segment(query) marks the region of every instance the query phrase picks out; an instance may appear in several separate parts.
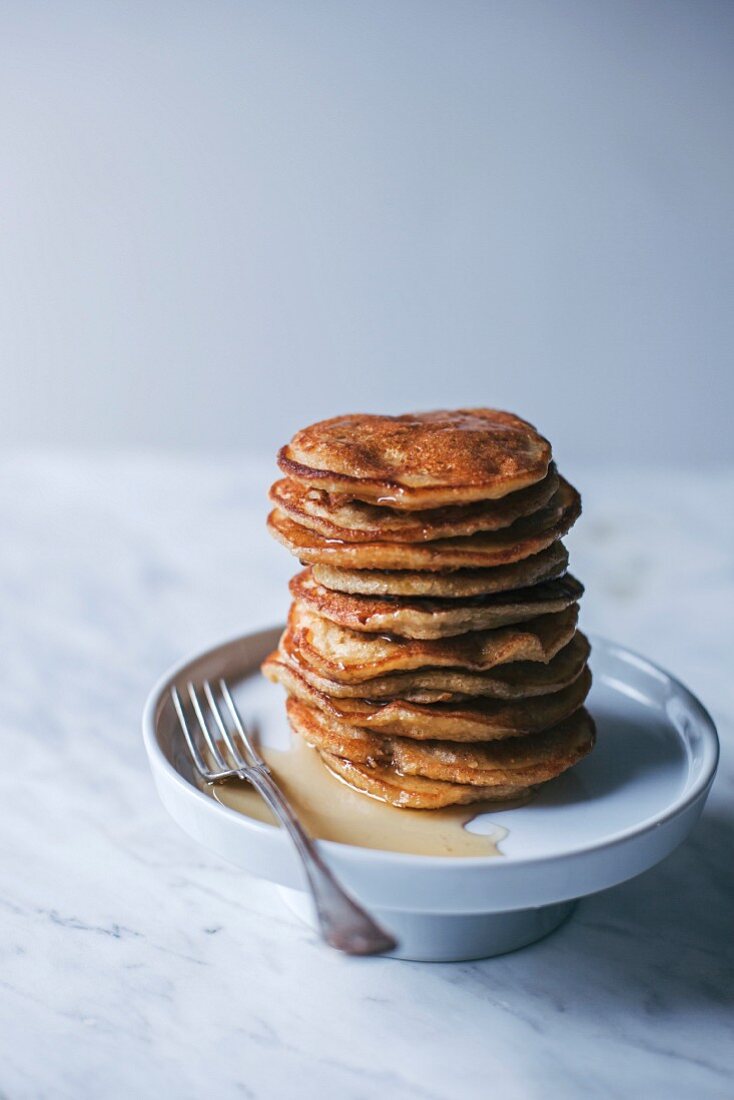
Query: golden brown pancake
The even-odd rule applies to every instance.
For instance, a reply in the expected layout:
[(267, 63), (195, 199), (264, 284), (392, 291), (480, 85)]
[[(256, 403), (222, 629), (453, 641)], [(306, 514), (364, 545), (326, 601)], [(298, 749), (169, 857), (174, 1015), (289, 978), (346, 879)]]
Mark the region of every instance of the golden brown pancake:
[(294, 665), (306, 681), (318, 690), (336, 698), (400, 699), (422, 704), (462, 700), (478, 696), (505, 700), (529, 698), (559, 691), (581, 676), (590, 648), (584, 635), (577, 631), (571, 641), (546, 664), (530, 661), (516, 661), (483, 671), (475, 672), (457, 668), (421, 668), (410, 671), (392, 672), (355, 683), (331, 678), (318, 670), (310, 663), (300, 636), (287, 629), (280, 642), (280, 652), (284, 660)]
[(369, 695), (369, 681), (390, 673), (426, 669), (449, 668), (472, 672), (484, 671), (499, 665), (520, 661), (548, 663), (574, 636), (579, 611), (576, 604), (557, 614), (541, 616), (523, 624), (428, 641), (367, 634), (342, 627), (312, 612), (297, 601), (292, 604), (288, 624), (299, 650), (310, 666), (322, 675), (346, 684), (364, 684), (364, 695)]
[(334, 698), (313, 687), (296, 668), (276, 651), (265, 660), (261, 669), (267, 678), (282, 685), (289, 694), (350, 726), (421, 740), (445, 740), (457, 742), (483, 742), (539, 732), (568, 718), (583, 704), (591, 685), (591, 673), (586, 667), (574, 682), (556, 692), (514, 701), (483, 699), (472, 702), (437, 703), (422, 705), (399, 699), (382, 703), (358, 698)]
[(543, 615), (557, 613), (579, 600), (583, 592), (583, 586), (571, 576), (515, 592), (462, 600), (401, 599), (392, 597), (373, 597), (335, 592), (317, 583), (310, 568), (291, 578), (290, 587), (291, 594), (301, 605), (341, 626), (366, 633), (388, 633), (408, 638), (428, 640), (448, 637), (520, 623)]
[(464, 785), (439, 781), (420, 776), (403, 776), (392, 768), (356, 764), (327, 752), (321, 752), (320, 756), (328, 769), (355, 789), (400, 808), (413, 809), (437, 809), (451, 805), (465, 804), (482, 801), (498, 802), (527, 800), (533, 792), (534, 788)]
[(534, 485), (494, 501), (409, 512), (355, 500), (287, 478), (276, 482), (271, 488), (269, 495), (272, 502), (295, 522), (315, 531), (325, 538), (335, 538), (350, 542), (368, 542), (383, 541), (417, 543), (448, 537), (467, 536), (479, 532), (505, 528), (520, 518), (532, 514), (547, 504), (558, 489), (559, 480), (556, 468), (552, 464), (546, 477)]
[(309, 485), (371, 503), (411, 510), (499, 498), (544, 479), (551, 459), (551, 446), (530, 424), (509, 412), (480, 408), (401, 415), (396, 417), (359, 414), (338, 417), (317, 423), (297, 432), (289, 444), (281, 449), (277, 462), (285, 474)]
[(432, 571), (497, 566), (527, 558), (540, 552), (562, 537), (578, 518), (581, 508), (580, 497), (574, 488), (561, 478), (560, 488), (546, 507), (500, 531), (479, 533), (463, 538), (442, 539), (420, 544), (379, 542), (369, 543), (351, 543), (328, 539), (294, 522), (277, 508), (268, 516), (268, 526), (272, 534), (304, 563), (334, 565), (341, 568)]
[(487, 786), (534, 786), (556, 777), (588, 754), (594, 744), (594, 724), (584, 707), (564, 721), (541, 733), (484, 744), (460, 744), (443, 741), (420, 741), (398, 737), (387, 737), (350, 726), (294, 698), (287, 700), (287, 714), (292, 729), (314, 747), (357, 764), (392, 767), (402, 775), (416, 775), (446, 782)]
[(568, 553), (562, 542), (556, 542), (544, 551), (510, 565), (484, 569), (463, 569), (444, 573), (432, 572), (360, 570), (341, 569), (328, 565), (316, 564), (311, 568), (315, 580), (326, 588), (342, 592), (377, 596), (451, 598), (461, 599), (525, 588), (537, 583), (561, 577), (568, 567)]

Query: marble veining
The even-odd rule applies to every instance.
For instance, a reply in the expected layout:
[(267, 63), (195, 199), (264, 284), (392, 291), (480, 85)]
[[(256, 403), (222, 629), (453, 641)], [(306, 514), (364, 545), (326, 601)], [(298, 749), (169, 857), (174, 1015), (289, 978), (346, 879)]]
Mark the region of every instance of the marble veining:
[(284, 909), (270, 886), (247, 877), (190, 841), (165, 814), (153, 790), (140, 738), (140, 711), (151, 684), (172, 661), (224, 637), (275, 622), (285, 614), (292, 563), (266, 536), (263, 525), (272, 465), (262, 459), (52, 455), (10, 454), (2, 458), (0, 568), (4, 769), (0, 775), (0, 1095), (13, 1100), (152, 1097), (414, 1098), (418, 1100), (571, 1098), (723, 1098), (731, 1095), (734, 976), (731, 923), (734, 792), (731, 622), (734, 611), (734, 471), (601, 470), (563, 465), (584, 494), (585, 515), (569, 539), (574, 571), (587, 585), (582, 624), (649, 654), (699, 692), (720, 728), (724, 761), (706, 812), (688, 843), (647, 875), (583, 902), (572, 921), (549, 939), (517, 954), (477, 963), (441, 965), (346, 959), (330, 953)]

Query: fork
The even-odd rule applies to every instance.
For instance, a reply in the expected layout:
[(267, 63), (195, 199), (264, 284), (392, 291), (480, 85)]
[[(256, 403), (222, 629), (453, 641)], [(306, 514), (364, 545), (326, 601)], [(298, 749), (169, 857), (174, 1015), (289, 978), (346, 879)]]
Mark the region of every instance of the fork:
[[(215, 767), (209, 767), (190, 727), (179, 692), (175, 686), (171, 688), (171, 698), (194, 766), (205, 781), (214, 783), (233, 778), (245, 779), (256, 789), (286, 829), (302, 862), (322, 937), (331, 947), (350, 955), (382, 954), (396, 948), (397, 942), (359, 904), (338, 881), (305, 831), (291, 805), (276, 782), (239, 715), (226, 682), (221, 678), (217, 684), (224, 707), (218, 701), (208, 680), (203, 681), (202, 688), (211, 715), (208, 722), (195, 685), (187, 682), (187, 691), (198, 729)], [(211, 720), (220, 735), (223, 749), (212, 734)]]

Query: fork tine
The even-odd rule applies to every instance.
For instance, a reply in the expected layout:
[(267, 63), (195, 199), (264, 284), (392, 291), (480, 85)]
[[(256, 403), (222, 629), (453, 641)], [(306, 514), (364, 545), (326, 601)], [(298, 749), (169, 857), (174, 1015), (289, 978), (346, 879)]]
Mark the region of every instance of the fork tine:
[(223, 679), (219, 679), (219, 688), (229, 711), (238, 734), (246, 748), (250, 756), (255, 763), (267, 770), (267, 764), (259, 752), (255, 744), (248, 734), (237, 710), (226, 683)]
[(201, 707), (196, 690), (192, 682), (188, 682), (187, 687), (188, 693), (203, 737), (212, 756), (218, 768), (222, 771), (227, 771), (229, 767), (211, 734)]
[(209, 775), (211, 770), (205, 762), (193, 737), (190, 731), (178, 690), (175, 686), (171, 688), (171, 697), (179, 722), (183, 734), (197, 770), (205, 777)]
[(221, 711), (208, 680), (203, 683), (203, 690), (209, 705), (213, 717), (221, 735), (238, 768), (245, 769), (249, 766), (248, 762), (243, 756), (227, 728), (222, 716)]

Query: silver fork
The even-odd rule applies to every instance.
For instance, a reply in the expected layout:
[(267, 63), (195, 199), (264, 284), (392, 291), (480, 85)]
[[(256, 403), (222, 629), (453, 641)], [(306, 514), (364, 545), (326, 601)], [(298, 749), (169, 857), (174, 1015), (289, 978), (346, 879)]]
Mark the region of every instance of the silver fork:
[(348, 893), (334, 876), (301, 824), (292, 807), (277, 784), (241, 719), (225, 681), (219, 679), (218, 686), (225, 708), (217, 701), (209, 681), (204, 681), (202, 688), (213, 721), (230, 758), (229, 762), (212, 733), (194, 683), (188, 682), (187, 690), (198, 728), (216, 769), (209, 767), (190, 728), (179, 693), (175, 686), (171, 690), (171, 698), (194, 765), (204, 779), (211, 783), (233, 778), (243, 779), (251, 783), (270, 807), (288, 832), (301, 859), (310, 889), (322, 937), (331, 946), (350, 955), (368, 955), (385, 953), (395, 948), (397, 943)]

